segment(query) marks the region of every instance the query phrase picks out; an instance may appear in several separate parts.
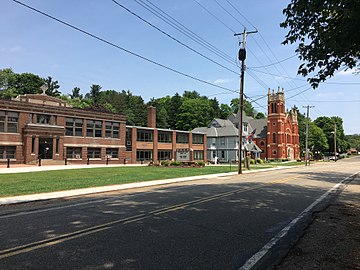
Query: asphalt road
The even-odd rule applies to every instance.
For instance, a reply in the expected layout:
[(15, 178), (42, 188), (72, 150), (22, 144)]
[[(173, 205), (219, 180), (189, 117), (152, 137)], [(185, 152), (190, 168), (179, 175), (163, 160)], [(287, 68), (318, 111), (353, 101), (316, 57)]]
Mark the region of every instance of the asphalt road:
[(13, 206), (0, 207), (0, 269), (193, 269), (263, 269), (272, 265), (283, 255), (308, 221), (312, 212), (325, 205), (336, 190), (326, 196), (322, 196), (341, 181), (350, 181), (350, 176), (360, 171), (360, 157), (334, 162), (290, 169), (237, 176), (229, 176), (169, 185), (74, 198)]

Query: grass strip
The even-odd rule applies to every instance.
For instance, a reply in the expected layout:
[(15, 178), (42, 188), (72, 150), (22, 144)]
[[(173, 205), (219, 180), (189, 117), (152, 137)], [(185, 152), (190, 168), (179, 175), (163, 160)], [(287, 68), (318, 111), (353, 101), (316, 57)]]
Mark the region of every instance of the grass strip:
[[(232, 165), (230, 171), (230, 165), (226, 166), (208, 166), (201, 168), (159, 167), (122, 167), (94, 168), (78, 169), (51, 171), (4, 174), (0, 174), (0, 197), (4, 197), (29, 194), (50, 192), (84, 188), (112, 185), (139, 182), (201, 175), (214, 174), (218, 173), (237, 172), (237, 165)], [(258, 165), (259, 166), (252, 165), (251, 170), (274, 167), (268, 164)]]

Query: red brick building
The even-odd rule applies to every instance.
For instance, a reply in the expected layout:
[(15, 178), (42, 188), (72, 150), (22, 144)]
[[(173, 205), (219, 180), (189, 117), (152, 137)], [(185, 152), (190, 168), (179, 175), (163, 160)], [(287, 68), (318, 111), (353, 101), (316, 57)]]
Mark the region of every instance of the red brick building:
[(268, 107), (267, 130), (267, 145), (266, 154), (269, 159), (298, 159), (300, 156), (298, 123), (297, 118), (297, 113), (295, 110), (285, 111), (285, 103), (284, 90), (278, 89), (278, 92), (272, 91), (272, 93), (269, 88), (268, 97)]
[(194, 134), (184, 131), (162, 130), (156, 128), (156, 117), (155, 108), (149, 108), (148, 127), (136, 127), (126, 126), (126, 119), (124, 115), (79, 109), (70, 107), (66, 102), (60, 99), (41, 94), (42, 95), (28, 95), (20, 96), (14, 100), (0, 100), (0, 162), (6, 162), (9, 158), (12, 163), (36, 164), (41, 159), (43, 163), (54, 164), (75, 163), (136, 163), (166, 159), (178, 159), (182, 156), (177, 153), (187, 153), (188, 161), (203, 160), (206, 154), (204, 144), (207, 137), (203, 134)]

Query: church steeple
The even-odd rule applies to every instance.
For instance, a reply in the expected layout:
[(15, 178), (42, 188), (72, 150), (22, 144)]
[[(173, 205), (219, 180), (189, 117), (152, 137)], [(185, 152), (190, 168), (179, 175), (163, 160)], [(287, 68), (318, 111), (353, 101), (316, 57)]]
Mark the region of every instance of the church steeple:
[(276, 93), (275, 94), (275, 90), (272, 90), (271, 94), (270, 92), (270, 88), (268, 91), (268, 115), (273, 114), (284, 114), (285, 112), (285, 104), (284, 89), (280, 90), (280, 87), (278, 87), (278, 89)]

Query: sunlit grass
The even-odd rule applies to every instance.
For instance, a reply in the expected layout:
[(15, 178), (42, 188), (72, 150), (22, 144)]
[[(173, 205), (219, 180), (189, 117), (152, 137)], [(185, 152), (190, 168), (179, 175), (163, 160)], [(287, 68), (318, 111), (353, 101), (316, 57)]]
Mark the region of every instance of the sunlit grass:
[[(4, 174), (0, 174), (0, 195), (1, 197), (58, 191), (101, 186), (130, 183), (137, 182), (175, 178), (211, 174), (231, 172), (235, 172), (239, 169), (236, 164), (219, 166), (207, 166), (202, 168), (157, 167), (125, 167), (94, 168), (48, 171), (22, 173)], [(251, 165), (251, 169), (260, 169), (274, 167), (270, 164), (264, 164), (260, 165)], [(282, 165), (291, 166), (288, 163)], [(294, 164), (299, 165), (299, 163)]]

